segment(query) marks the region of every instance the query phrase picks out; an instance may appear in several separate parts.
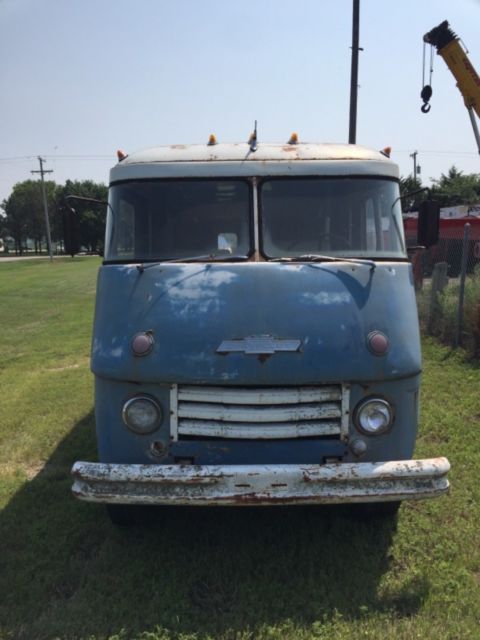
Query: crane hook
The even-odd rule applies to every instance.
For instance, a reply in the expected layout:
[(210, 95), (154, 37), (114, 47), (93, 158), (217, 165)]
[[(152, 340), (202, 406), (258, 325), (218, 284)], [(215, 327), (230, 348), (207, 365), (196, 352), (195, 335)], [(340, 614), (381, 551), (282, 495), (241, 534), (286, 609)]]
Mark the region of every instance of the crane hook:
[(422, 90), (421, 93), (421, 97), (424, 103), (421, 108), (422, 113), (427, 113), (431, 110), (431, 105), (429, 104), (428, 103), (432, 95), (432, 87), (429, 85), (425, 85)]

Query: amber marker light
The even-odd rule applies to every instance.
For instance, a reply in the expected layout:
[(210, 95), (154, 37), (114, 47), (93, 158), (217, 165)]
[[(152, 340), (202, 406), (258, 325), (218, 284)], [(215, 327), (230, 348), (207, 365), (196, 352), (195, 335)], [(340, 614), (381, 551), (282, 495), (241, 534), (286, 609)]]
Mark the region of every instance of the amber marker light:
[(213, 146), (217, 144), (217, 139), (215, 135), (214, 134), (210, 134), (208, 142), (208, 146)]
[(119, 162), (120, 162), (125, 159), (128, 155), (127, 153), (120, 149), (118, 149), (117, 152), (117, 157)]
[(390, 158), (392, 150), (393, 149), (389, 146), (385, 146), (381, 151), (382, 154), (388, 158)]
[(298, 134), (295, 132), (294, 131), (291, 135), (289, 141), (288, 139), (288, 144), (289, 144), (293, 145), (298, 144)]

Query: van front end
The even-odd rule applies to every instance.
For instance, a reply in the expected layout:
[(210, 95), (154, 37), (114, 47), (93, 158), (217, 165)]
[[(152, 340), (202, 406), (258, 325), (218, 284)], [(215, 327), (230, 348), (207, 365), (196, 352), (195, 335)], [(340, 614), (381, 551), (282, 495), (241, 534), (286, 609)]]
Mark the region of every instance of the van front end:
[[(73, 469), (75, 495), (84, 500), (124, 504), (252, 505), (396, 501), (437, 496), (448, 490), (448, 461), (444, 458), (412, 460), (417, 430), (420, 353), (409, 264), (339, 265), (245, 263), (240, 265), (161, 265), (140, 273), (136, 266), (105, 265), (100, 271), (93, 349), (93, 369), (96, 376), (96, 418), (100, 463), (77, 462)], [(146, 353), (134, 353), (140, 345)]]
[(99, 462), (78, 462), (73, 466), (74, 494), (84, 500), (116, 504), (287, 504), (361, 502), (389, 502), (439, 496), (447, 491), (449, 463), (445, 458), (412, 460), (417, 430), (421, 361), (418, 322), (411, 266), (407, 260), (400, 205), (398, 167), (382, 154), (354, 145), (313, 145), (294, 142), (288, 145), (225, 145), (160, 147), (123, 158), (111, 172), (104, 263), (99, 272), (92, 352)]

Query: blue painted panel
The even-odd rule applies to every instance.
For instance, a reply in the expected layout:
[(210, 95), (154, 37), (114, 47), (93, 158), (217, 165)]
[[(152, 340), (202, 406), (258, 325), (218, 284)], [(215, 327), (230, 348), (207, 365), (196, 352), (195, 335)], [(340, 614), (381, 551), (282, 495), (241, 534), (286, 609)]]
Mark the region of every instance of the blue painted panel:
[(189, 441), (176, 443), (171, 446), (172, 463), (176, 457), (193, 457), (195, 464), (316, 464), (323, 464), (325, 457), (336, 457), (343, 458), (347, 451), (345, 444), (338, 441), (301, 439), (302, 440), (270, 441), (254, 441), (250, 442), (240, 441)]
[[(340, 382), (367, 382), (396, 379), (417, 374), (421, 365), (417, 314), (410, 265), (403, 263), (379, 264), (373, 272), (366, 266), (330, 264), (243, 263), (239, 264), (164, 264), (152, 267), (141, 273), (132, 265), (107, 265), (100, 268), (92, 351), (92, 369), (96, 375), (117, 380), (144, 382), (268, 385)], [(270, 335), (276, 338), (301, 339), (301, 347), (299, 352), (278, 352), (266, 358), (242, 353), (219, 354), (215, 351), (223, 340), (246, 337), (252, 335)], [(132, 336), (141, 331), (152, 331), (156, 342), (151, 354), (142, 358), (133, 357), (130, 346)], [(373, 330), (385, 331), (392, 343), (386, 357), (375, 357), (366, 347), (366, 335)]]

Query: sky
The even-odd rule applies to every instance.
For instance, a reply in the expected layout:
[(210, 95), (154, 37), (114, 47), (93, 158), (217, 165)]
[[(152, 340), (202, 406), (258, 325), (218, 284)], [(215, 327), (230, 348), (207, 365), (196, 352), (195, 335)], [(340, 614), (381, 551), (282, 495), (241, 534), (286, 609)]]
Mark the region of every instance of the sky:
[[(259, 142), (285, 142), (294, 130), (306, 142), (348, 142), (352, 22), (352, 0), (0, 0), (0, 202), (9, 196), (14, 183), (34, 177), (29, 171), (38, 169), (38, 154), (46, 159), (45, 168), (53, 171), (48, 177), (58, 182), (89, 179), (107, 183), (109, 170), (116, 162), (116, 149), (132, 151), (163, 144), (206, 143), (211, 132), (222, 142), (246, 141), (257, 119)], [(421, 114), (423, 35), (446, 18), (467, 47), (471, 62), (480, 74), (480, 0), (360, 0), (360, 45), (357, 143), (377, 149), (389, 146), (403, 176), (413, 173), (412, 153), (416, 150), (424, 184), (448, 171), (452, 164), (465, 173), (480, 173), (480, 160), (469, 118), (452, 75), (441, 58), (435, 54), (430, 114)]]

